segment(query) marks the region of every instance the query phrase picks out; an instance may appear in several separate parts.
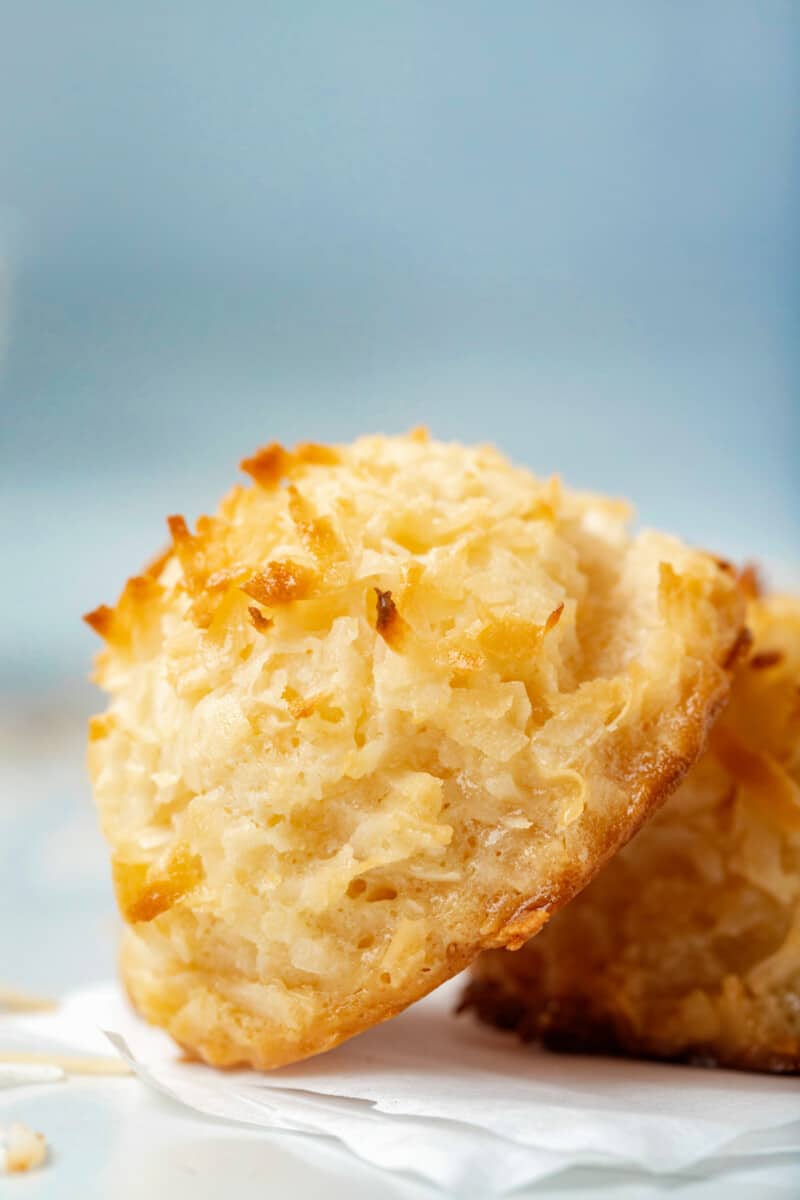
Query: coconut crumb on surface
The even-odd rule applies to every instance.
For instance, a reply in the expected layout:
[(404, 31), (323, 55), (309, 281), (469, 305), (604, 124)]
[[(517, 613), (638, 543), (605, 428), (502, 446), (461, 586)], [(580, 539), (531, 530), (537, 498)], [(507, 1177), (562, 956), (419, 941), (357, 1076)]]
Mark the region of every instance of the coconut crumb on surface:
[(76, 1075), (98, 1075), (117, 1076), (133, 1074), (131, 1067), (121, 1058), (106, 1056), (65, 1055), (57, 1053), (41, 1052), (8, 1051), (0, 1048), (0, 1065), (19, 1066), (52, 1066), (67, 1074)]
[(0, 984), (0, 1011), (5, 1010), (20, 1012), (49, 1011), (54, 1009), (58, 1006), (58, 1002), (52, 998), (36, 995), (20, 989)]
[(48, 1150), (46, 1138), (42, 1133), (34, 1131), (21, 1122), (12, 1122), (5, 1136), (6, 1150), (6, 1173), (24, 1173), (41, 1167), (47, 1159)]

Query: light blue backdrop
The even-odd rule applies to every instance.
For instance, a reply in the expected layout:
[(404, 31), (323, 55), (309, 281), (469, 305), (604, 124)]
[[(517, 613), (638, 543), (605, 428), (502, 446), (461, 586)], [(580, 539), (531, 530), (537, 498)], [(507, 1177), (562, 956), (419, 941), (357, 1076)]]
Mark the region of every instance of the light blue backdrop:
[(124, 579), (163, 539), (163, 514), (213, 507), (242, 454), (267, 439), (347, 438), (363, 430), (398, 430), (426, 421), (439, 436), (496, 441), (517, 459), (575, 484), (630, 494), (644, 517), (731, 555), (758, 554), (789, 575), (800, 544), (797, 317), (800, 6), (790, 0), (652, 0), (531, 3), (114, 3), (29, 0), (6, 5), (0, 62), (0, 242), (5, 288), (0, 485), (0, 692), (41, 693), (82, 676), (93, 641), (78, 614), (115, 593)]

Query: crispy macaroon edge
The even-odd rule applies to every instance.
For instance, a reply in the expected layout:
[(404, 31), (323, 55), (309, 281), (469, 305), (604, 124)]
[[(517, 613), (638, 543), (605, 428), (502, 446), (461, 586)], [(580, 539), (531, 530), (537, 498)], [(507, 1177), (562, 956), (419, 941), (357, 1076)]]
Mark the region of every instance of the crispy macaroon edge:
[(640, 1059), (698, 1066), (777, 1074), (800, 1074), (800, 1039), (789, 1039), (781, 1048), (755, 1040), (750, 1045), (730, 1047), (699, 1041), (671, 1051), (658, 1049), (653, 1040), (637, 1033), (621, 1013), (611, 1013), (588, 996), (549, 998), (537, 1009), (520, 999), (498, 978), (477, 976), (468, 983), (457, 1007), (457, 1014), (472, 1010), (482, 1023), (503, 1031), (515, 1033), (523, 1043), (538, 1042), (546, 1049), (564, 1053)]

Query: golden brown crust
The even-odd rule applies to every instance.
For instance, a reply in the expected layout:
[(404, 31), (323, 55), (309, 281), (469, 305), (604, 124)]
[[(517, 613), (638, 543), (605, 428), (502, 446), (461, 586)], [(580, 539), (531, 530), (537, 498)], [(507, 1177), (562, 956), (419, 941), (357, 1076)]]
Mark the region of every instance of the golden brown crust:
[(682, 1063), (689, 1065), (782, 1074), (800, 1074), (800, 1039), (788, 1037), (782, 1046), (775, 1041), (740, 1044), (733, 1050), (714, 1040), (699, 1039), (661, 1048), (643, 1037), (622, 1011), (611, 1011), (593, 1005), (588, 997), (553, 997), (537, 995), (535, 988), (524, 998), (508, 988), (504, 982), (478, 976), (470, 980), (461, 997), (457, 1013), (472, 1011), (483, 1022), (500, 1030), (516, 1034), (524, 1043), (536, 1042), (553, 1051), (563, 1053), (626, 1057)]
[[(795, 1074), (800, 1068), (800, 1047), (796, 1044), (781, 1051), (758, 1045), (751, 1046), (731, 1057), (721, 1053), (713, 1042), (697, 1042), (662, 1053), (645, 1043), (622, 1011), (611, 1013), (593, 1005), (589, 997), (546, 996), (537, 993), (535, 981), (531, 980), (525, 996), (519, 994), (502, 980), (477, 976), (471, 979), (463, 993), (457, 1009), (458, 1013), (472, 1011), (483, 1022), (500, 1030), (516, 1034), (524, 1043), (536, 1042), (553, 1051), (564, 1053), (645, 1058), (657, 1061), (664, 1060), (691, 1065)], [(537, 1001), (535, 1006), (530, 1002), (535, 996)]]
[(679, 733), (674, 733), (675, 743), (667, 753), (644, 762), (634, 754), (629, 757), (621, 755), (616, 768), (629, 785), (633, 802), (625, 820), (609, 826), (588, 842), (588, 865), (583, 869), (565, 873), (546, 911), (535, 909), (531, 933), (520, 940), (519, 933), (525, 922), (519, 924), (517, 911), (502, 917), (500, 928), (485, 940), (484, 947), (517, 950), (543, 928), (546, 922), (587, 886), (621, 847), (634, 836), (675, 790), (703, 750), (710, 730), (728, 695), (727, 681), (710, 671), (693, 698), (694, 718), (687, 719)]
[[(441, 965), (402, 993), (377, 997), (373, 994), (354, 995), (341, 1004), (326, 1005), (312, 1028), (298, 1038), (287, 1031), (283, 1041), (280, 1030), (270, 1029), (268, 1034), (246, 1009), (216, 1000), (213, 1007), (213, 1020), (201, 1029), (194, 1026), (187, 1028), (185, 1042), (182, 1037), (179, 1015), (169, 1010), (169, 988), (150, 989), (142, 985), (142, 976), (131, 940), (126, 935), (121, 943), (120, 974), (131, 1004), (151, 1023), (167, 1028), (186, 1054), (199, 1061), (225, 1069), (249, 1066), (257, 1070), (272, 1070), (330, 1050), (369, 1028), (391, 1019), (467, 967), (478, 951), (454, 946)], [(195, 970), (191, 978), (191, 987), (215, 993), (215, 977)]]

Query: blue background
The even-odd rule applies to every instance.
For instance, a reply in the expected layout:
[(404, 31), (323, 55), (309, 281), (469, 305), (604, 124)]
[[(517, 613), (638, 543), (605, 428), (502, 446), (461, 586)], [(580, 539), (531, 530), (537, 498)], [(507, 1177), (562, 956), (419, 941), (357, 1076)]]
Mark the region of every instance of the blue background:
[(0, 460), (0, 693), (11, 703), (68, 693), (77, 708), (93, 639), (78, 614), (115, 595), (124, 580), (164, 540), (164, 513), (209, 509), (234, 478), (237, 459), (266, 440), (327, 439), (427, 423), (438, 436), (495, 441), (518, 460), (573, 484), (631, 495), (643, 518), (734, 556), (759, 555), (788, 579), (799, 556), (800, 503), (797, 317), (800, 6), (790, 0), (506, 3), (113, 3), (30, 0), (6, 7), (0, 65), (0, 259), (3, 278)]

